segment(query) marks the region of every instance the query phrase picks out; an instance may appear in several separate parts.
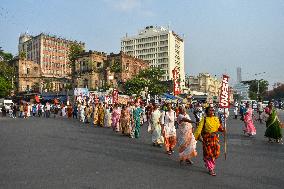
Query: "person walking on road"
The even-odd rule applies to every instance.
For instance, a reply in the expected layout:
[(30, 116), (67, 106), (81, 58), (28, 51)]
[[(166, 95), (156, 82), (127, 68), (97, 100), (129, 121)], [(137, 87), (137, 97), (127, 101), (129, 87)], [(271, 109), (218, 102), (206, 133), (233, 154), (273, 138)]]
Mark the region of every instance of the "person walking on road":
[(122, 135), (129, 136), (130, 134), (130, 112), (127, 105), (123, 105), (122, 108), (120, 121), (121, 123), (121, 129)]
[(170, 103), (168, 103), (167, 106), (167, 111), (164, 112), (164, 119), (161, 119), (162, 130), (165, 141), (165, 148), (168, 155), (170, 155), (174, 152), (173, 150), (176, 144), (176, 132), (175, 123), (176, 115), (175, 111), (173, 111)]
[(265, 108), (265, 113), (267, 114), (268, 118), (266, 122), (266, 126), (267, 128), (265, 132), (265, 137), (268, 137), (269, 141), (269, 142), (273, 142), (272, 138), (273, 139), (278, 143), (281, 143), (282, 139), (281, 123), (278, 117), (276, 109), (273, 107), (273, 103), (274, 102), (270, 101), (267, 108)]
[(140, 132), (141, 122), (143, 110), (140, 107), (140, 106), (139, 102), (136, 102), (135, 107), (133, 110), (133, 121), (134, 125), (133, 126), (135, 130), (134, 132), (134, 136), (135, 138), (139, 138), (140, 136)]
[(162, 132), (160, 123), (161, 113), (156, 104), (154, 104), (153, 107), (153, 111), (151, 117), (151, 126), (152, 126), (151, 130), (152, 136), (152, 140), (153, 146), (163, 147), (162, 146), (163, 142), (164, 144), (164, 139), (161, 132)]
[(192, 121), (189, 116), (186, 112), (186, 109), (183, 107), (178, 108), (180, 109), (178, 118), (178, 122), (179, 126), (177, 130), (177, 138), (179, 154), (179, 161), (181, 165), (184, 161), (188, 164), (191, 165), (194, 163), (190, 159), (197, 156), (196, 145), (196, 140), (193, 134), (193, 128), (191, 123), (197, 123), (193, 121)]
[[(205, 166), (208, 170), (210, 175), (212, 176), (216, 176), (215, 170), (216, 160), (219, 157), (220, 153), (220, 148), (218, 131), (220, 132), (224, 132), (224, 130), (219, 120), (219, 118), (214, 115), (214, 108), (212, 107), (207, 107), (205, 111), (207, 117), (203, 117), (194, 133), (195, 139), (199, 139), (202, 141), (203, 147), (203, 158), (205, 165)], [(200, 136), (202, 136), (202, 140), (201, 138)]]
[(119, 132), (120, 118), (121, 112), (117, 104), (115, 104), (113, 109), (112, 112), (112, 125), (113, 131)]
[(253, 113), (253, 109), (251, 108), (249, 102), (248, 104), (247, 102), (246, 107), (244, 114), (244, 122), (245, 124), (243, 130), (245, 135), (246, 133), (249, 137), (250, 136), (256, 135), (256, 129), (253, 122), (253, 117), (254, 117)]

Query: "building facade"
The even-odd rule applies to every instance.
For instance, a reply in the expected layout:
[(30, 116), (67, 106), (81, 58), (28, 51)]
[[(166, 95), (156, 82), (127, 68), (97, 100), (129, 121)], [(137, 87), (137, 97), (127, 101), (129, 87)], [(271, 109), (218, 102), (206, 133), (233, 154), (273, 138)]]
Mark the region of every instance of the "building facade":
[(71, 80), (67, 78), (47, 77), (43, 76), (41, 70), (40, 65), (30, 60), (15, 58), (15, 59), (11, 61), (15, 71), (15, 79), (14, 83), (17, 92), (23, 92), (32, 91), (36, 92), (53, 91), (61, 91), (65, 89), (70, 84)]
[(100, 88), (106, 88), (110, 87), (113, 88), (118, 88), (120, 84), (124, 83), (129, 79), (138, 74), (141, 70), (149, 67), (149, 64), (142, 60), (125, 54), (125, 53), (121, 52), (117, 54), (113, 54), (107, 55), (104, 53), (93, 51), (88, 51), (90, 52), (85, 52), (80, 55), (76, 61), (76, 67), (75, 71), (76, 79), (76, 87), (86, 87), (92, 90), (97, 90)]
[(221, 84), (221, 80), (220, 80), (215, 77), (210, 76), (210, 74), (208, 73), (201, 73), (197, 76), (188, 76), (186, 79), (186, 84), (190, 89), (190, 91), (196, 91), (205, 93), (209, 96), (207, 97), (210, 98), (217, 100), (218, 96), (219, 96)]
[(176, 68), (179, 72), (178, 77), (180, 81), (181, 88), (184, 88), (185, 75), (184, 68), (184, 40), (178, 35), (173, 31), (163, 27), (157, 27), (149, 26), (142, 30), (136, 35), (129, 37), (127, 35), (121, 39), (121, 50), (126, 54), (143, 60), (148, 62), (151, 67), (158, 67), (165, 71), (163, 78), (164, 81), (171, 80), (173, 79), (172, 71)]
[(72, 44), (76, 43), (84, 48), (85, 44), (80, 42), (72, 41), (42, 33), (36, 36), (32, 36), (25, 33), (19, 37), (19, 46), (18, 44), (19, 55), (24, 52), (27, 60), (33, 61), (40, 65), (41, 71), (43, 76), (48, 77), (52, 77), (61, 78), (70, 77), (71, 73), (71, 68), (69, 64), (68, 53), (69, 55), (69, 49)]
[(234, 93), (238, 95), (239, 95), (240, 99), (250, 99), (249, 96), (249, 84), (239, 83), (238, 83), (234, 85)]
[(105, 78), (105, 75), (104, 70), (107, 57), (106, 53), (94, 51), (90, 51), (88, 52), (84, 52), (79, 55), (75, 62), (75, 74), (76, 86), (79, 87), (84, 87), (88, 88), (92, 90), (96, 90), (99, 88), (103, 87)]
[(115, 88), (119, 86), (119, 84), (122, 84), (136, 75), (142, 70), (146, 69), (150, 67), (148, 63), (147, 62), (143, 60), (126, 54), (122, 52), (121, 52), (117, 54), (115, 54), (111, 53), (108, 57), (108, 63), (109, 67), (107, 69), (106, 79), (106, 83), (110, 86)]
[(15, 59), (13, 60), (13, 64), (15, 71), (15, 81), (14, 83), (18, 92), (21, 92), (33, 90), (40, 90), (41, 80), (41, 75), (40, 68), (39, 64), (32, 62), (34, 61), (25, 60)]

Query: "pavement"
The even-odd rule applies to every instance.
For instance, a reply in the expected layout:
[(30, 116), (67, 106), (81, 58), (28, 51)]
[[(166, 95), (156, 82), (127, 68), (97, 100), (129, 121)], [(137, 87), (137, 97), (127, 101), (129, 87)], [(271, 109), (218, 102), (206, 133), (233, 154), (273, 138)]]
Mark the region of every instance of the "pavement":
[[(193, 159), (195, 165), (189, 166), (185, 165), (179, 166), (177, 150), (172, 156), (165, 154), (164, 149), (151, 146), (151, 135), (147, 133), (147, 127), (143, 125), (141, 139), (131, 139), (120, 135), (107, 128), (95, 128), (72, 119), (62, 118), (37, 118), (22, 119), (0, 118), (0, 189), (37, 189), (41, 188), (64, 189), (123, 188), (140, 188), (144, 189), (151, 188), (157, 189), (196, 188), (230, 188), (234, 189), (245, 188), (269, 189), (283, 188), (284, 180), (284, 145), (274, 143), (270, 144), (264, 136), (265, 124), (256, 123), (257, 135), (251, 138), (243, 135), (242, 130), (243, 122), (229, 118), (228, 123), (228, 145), (227, 160), (224, 159), (223, 146), (223, 139), (221, 138), (222, 152), (217, 162), (216, 171), (217, 177), (209, 176), (204, 166), (202, 158), (202, 147), (199, 141), (197, 146), (198, 156)], [(284, 121), (284, 112), (280, 113), (280, 119)]]

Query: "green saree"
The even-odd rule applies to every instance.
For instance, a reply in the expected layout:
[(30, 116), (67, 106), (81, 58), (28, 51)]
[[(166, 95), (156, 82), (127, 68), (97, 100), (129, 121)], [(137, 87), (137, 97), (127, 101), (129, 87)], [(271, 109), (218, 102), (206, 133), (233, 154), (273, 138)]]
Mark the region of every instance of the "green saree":
[(265, 137), (266, 137), (278, 140), (282, 138), (281, 128), (280, 126), (280, 122), (278, 118), (276, 110), (274, 108), (271, 110), (271, 114), (269, 116), (268, 120), (266, 122), (266, 126), (267, 128), (265, 133)]

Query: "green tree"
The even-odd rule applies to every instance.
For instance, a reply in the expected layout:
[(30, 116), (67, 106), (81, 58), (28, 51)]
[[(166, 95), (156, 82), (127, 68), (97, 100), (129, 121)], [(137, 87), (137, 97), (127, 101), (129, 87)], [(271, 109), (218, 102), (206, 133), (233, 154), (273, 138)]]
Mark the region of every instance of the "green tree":
[(20, 60), (25, 60), (26, 58), (26, 52), (22, 51), (19, 53), (19, 56)]
[(11, 90), (12, 90), (12, 83), (8, 81), (8, 80), (1, 76), (0, 77), (0, 96), (1, 98), (5, 97), (9, 95)]
[(5, 52), (0, 48), (0, 86), (0, 97), (5, 97), (10, 94), (10, 93), (13, 88), (13, 81), (15, 74), (13, 66), (8, 62), (13, 59), (13, 55), (11, 53), (7, 53)]
[[(84, 50), (82, 46), (76, 43), (74, 43), (70, 46), (69, 51), (68, 57), (70, 64), (68, 65), (72, 68), (71, 69), (72, 85), (74, 85), (75, 77), (76, 60), (79, 56)], [(73, 89), (73, 86), (72, 87)]]
[(114, 62), (110, 67), (110, 71), (116, 73), (120, 73), (122, 70), (121, 64), (118, 62)]
[(127, 81), (124, 86), (126, 94), (130, 95), (135, 94), (139, 95), (145, 88), (147, 86), (146, 81), (142, 78), (136, 76), (136, 77), (133, 78)]
[(124, 88), (127, 94), (137, 94), (139, 95), (147, 86), (148, 90), (148, 93), (152, 95), (158, 95), (163, 93), (167, 91), (167, 87), (161, 80), (162, 77), (164, 73), (165, 72), (158, 68), (147, 68), (149, 69), (141, 70), (138, 74), (138, 75), (131, 79), (126, 82)]
[(12, 60), (13, 59), (13, 55), (11, 53), (7, 53), (3, 51), (1, 47), (0, 48), (0, 61), (2, 61), (7, 62)]
[(250, 84), (249, 91), (249, 95), (250, 99), (254, 100), (258, 100), (260, 98), (265, 96), (267, 92), (269, 84), (268, 81), (262, 79), (260, 80), (254, 80), (250, 81), (249, 86)]

